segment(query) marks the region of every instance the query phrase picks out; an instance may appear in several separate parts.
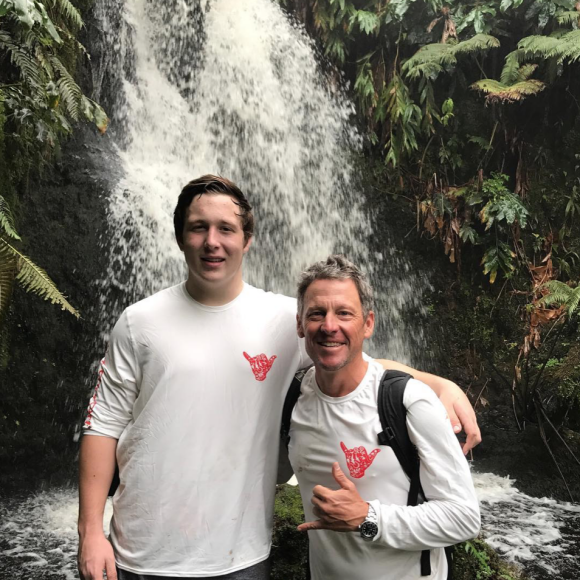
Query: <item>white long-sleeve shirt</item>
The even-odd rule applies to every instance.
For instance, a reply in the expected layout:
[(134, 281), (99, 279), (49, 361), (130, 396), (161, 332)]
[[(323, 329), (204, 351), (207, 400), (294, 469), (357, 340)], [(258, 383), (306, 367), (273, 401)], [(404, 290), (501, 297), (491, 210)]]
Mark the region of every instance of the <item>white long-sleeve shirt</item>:
[(356, 486), (361, 497), (372, 504), (379, 517), (379, 533), (372, 542), (364, 541), (358, 532), (343, 533), (321, 530), (309, 531), (312, 580), (420, 580), (420, 555), (422, 550), (431, 548), (431, 580), (446, 580), (447, 564), (443, 547), (477, 536), (480, 525), (479, 509), (469, 468), (441, 403), (431, 389), (417, 380), (409, 379), (404, 397), (409, 435), (419, 452), (421, 483), (428, 502), (417, 506), (406, 506), (409, 481), (391, 448), (378, 445), (377, 436), (382, 430), (377, 409), (378, 388), (384, 369), (374, 361), (370, 361), (364, 379), (353, 392), (343, 397), (330, 397), (321, 392), (316, 383), (313, 369), (307, 373), (302, 384), (302, 393), (293, 411), (290, 437), (289, 456), (299, 483), (307, 522), (315, 520), (311, 502), (313, 487), (318, 484), (334, 489), (339, 488), (331, 473), (332, 464), (337, 460), (343, 471)]

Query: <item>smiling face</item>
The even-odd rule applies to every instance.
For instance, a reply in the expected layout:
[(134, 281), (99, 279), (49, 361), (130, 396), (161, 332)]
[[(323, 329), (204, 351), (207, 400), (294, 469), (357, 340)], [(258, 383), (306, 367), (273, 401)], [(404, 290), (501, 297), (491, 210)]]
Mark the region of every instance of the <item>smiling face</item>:
[(317, 369), (329, 372), (337, 371), (353, 363), (363, 365), (362, 352), (363, 342), (372, 335), (374, 324), (374, 314), (371, 310), (365, 318), (356, 284), (350, 279), (339, 280), (333, 279), (318, 279), (308, 286), (304, 298), (304, 308), (301, 317), (297, 315), (297, 325), (299, 337), (305, 338), (307, 352), (314, 362)]
[(207, 305), (220, 305), (232, 301), (243, 288), (242, 273), (242, 263), (243, 257), (250, 247), (251, 238), (245, 241), (238, 207), (231, 196), (224, 194), (205, 193), (194, 197), (186, 212), (182, 240), (177, 242), (184, 253), (189, 272), (186, 288), (193, 298)]

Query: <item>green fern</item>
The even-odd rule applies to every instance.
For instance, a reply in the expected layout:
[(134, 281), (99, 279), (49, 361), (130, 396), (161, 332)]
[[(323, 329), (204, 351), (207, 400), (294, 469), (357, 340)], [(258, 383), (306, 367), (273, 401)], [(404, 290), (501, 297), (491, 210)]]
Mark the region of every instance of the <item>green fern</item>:
[(23, 80), (36, 92), (40, 92), (44, 82), (42, 71), (32, 54), (21, 45), (17, 44), (8, 32), (0, 30), (0, 47), (8, 52), (12, 63), (20, 70)]
[(83, 26), (83, 21), (79, 12), (69, 0), (48, 0), (48, 3), (53, 10), (57, 12), (59, 16), (63, 15), (72, 27), (77, 30)]
[(561, 13), (556, 16), (558, 23), (563, 26), (569, 25), (580, 24), (580, 12), (573, 10), (575, 11), (566, 11)]
[(483, 53), (489, 50), (500, 46), (499, 40), (492, 36), (484, 34), (478, 34), (473, 37), (465, 41), (456, 44), (448, 43), (437, 43), (425, 45), (403, 64), (402, 69), (405, 75), (411, 79), (416, 79), (422, 76), (426, 77), (446, 69), (456, 64), (458, 56), (473, 55)]
[(539, 301), (541, 305), (564, 307), (567, 313), (568, 317), (572, 317), (576, 312), (580, 303), (580, 285), (578, 285), (574, 288), (560, 281), (553, 280), (544, 284), (544, 287), (550, 292)]
[(520, 101), (528, 96), (537, 94), (546, 88), (546, 84), (536, 79), (518, 82), (511, 86), (507, 86), (496, 80), (490, 79), (483, 79), (472, 84), (471, 88), (482, 92), (486, 94), (486, 100), (489, 102), (515, 102)]
[(16, 270), (16, 263), (12, 255), (11, 255), (6, 251), (2, 251), (4, 239), (0, 238), (0, 327), (4, 316), (7, 311), (11, 296), (15, 278)]
[(0, 319), (5, 314), (14, 278), (26, 291), (37, 295), (53, 304), (57, 304), (78, 318), (80, 314), (67, 300), (65, 296), (61, 293), (45, 271), (34, 263), (31, 259), (21, 253), (4, 239), (0, 237)]
[(57, 89), (61, 96), (67, 112), (73, 120), (77, 121), (79, 118), (79, 114), (81, 107), (82, 92), (80, 88), (74, 80), (66, 68), (56, 56), (51, 56), (50, 61), (55, 70), (59, 72), (59, 77), (56, 83)]
[(580, 59), (580, 30), (574, 30), (560, 36), (543, 36), (535, 35), (524, 38), (517, 44), (525, 60), (541, 59), (544, 60), (554, 59), (559, 63), (569, 62), (572, 63)]
[(17, 233), (15, 228), (13, 215), (9, 206), (5, 199), (0, 195), (0, 226), (6, 233), (10, 237), (17, 240), (21, 239)]

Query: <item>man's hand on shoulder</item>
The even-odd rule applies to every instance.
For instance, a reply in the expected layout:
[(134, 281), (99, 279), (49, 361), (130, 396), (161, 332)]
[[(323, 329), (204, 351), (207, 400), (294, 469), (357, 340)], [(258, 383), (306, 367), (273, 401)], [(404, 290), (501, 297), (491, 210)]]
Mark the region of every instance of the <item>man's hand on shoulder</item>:
[(368, 513), (368, 503), (361, 498), (354, 484), (345, 475), (336, 461), (332, 468), (333, 477), (339, 485), (341, 489), (333, 490), (320, 485), (314, 487), (312, 502), (314, 506), (313, 511), (318, 520), (311, 522), (307, 522), (297, 527), (298, 531), (304, 531), (324, 529), (343, 532), (356, 531), (365, 519)]
[(462, 447), (465, 455), (482, 441), (481, 434), (474, 410), (469, 400), (461, 388), (453, 382), (444, 378), (414, 369), (396, 361), (377, 359), (377, 362), (387, 369), (397, 370), (408, 373), (428, 386), (436, 393), (446, 410), (455, 433), (465, 431), (466, 440)]
[(105, 569), (107, 576), (107, 580), (117, 580), (117, 576), (114, 553), (112, 546), (103, 533), (94, 533), (96, 534), (85, 536), (81, 536), (79, 540), (78, 561), (78, 568), (81, 580), (103, 580), (103, 572)]

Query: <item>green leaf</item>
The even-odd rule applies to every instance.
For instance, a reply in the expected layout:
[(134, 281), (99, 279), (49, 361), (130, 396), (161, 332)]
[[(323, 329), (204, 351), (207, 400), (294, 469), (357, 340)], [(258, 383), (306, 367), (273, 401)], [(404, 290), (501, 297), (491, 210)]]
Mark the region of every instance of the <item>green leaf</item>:
[(16, 273), (16, 281), (20, 283), (26, 291), (37, 295), (45, 300), (49, 301), (53, 304), (57, 304), (78, 318), (80, 317), (79, 312), (74, 308), (70, 304), (66, 298), (58, 289), (54, 283), (43, 269), (38, 266), (29, 258), (21, 253), (4, 239), (0, 238), (0, 263), (6, 262)]
[(9, 236), (14, 239), (19, 240), (22, 238), (17, 234), (12, 213), (7, 201), (0, 194), (0, 225)]
[(361, 30), (367, 34), (371, 34), (377, 31), (380, 25), (380, 20), (377, 14), (370, 12), (362, 10), (358, 10), (355, 14), (358, 23)]

